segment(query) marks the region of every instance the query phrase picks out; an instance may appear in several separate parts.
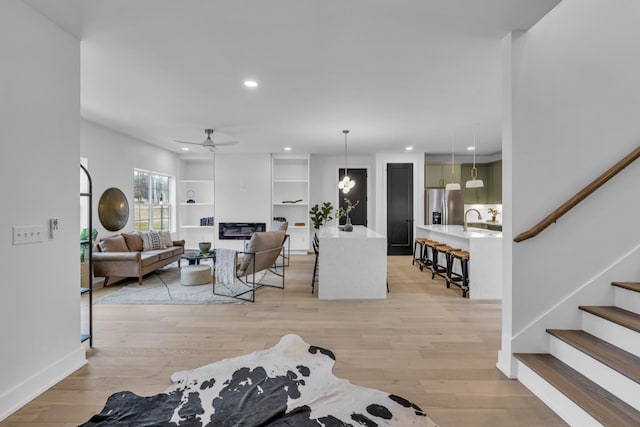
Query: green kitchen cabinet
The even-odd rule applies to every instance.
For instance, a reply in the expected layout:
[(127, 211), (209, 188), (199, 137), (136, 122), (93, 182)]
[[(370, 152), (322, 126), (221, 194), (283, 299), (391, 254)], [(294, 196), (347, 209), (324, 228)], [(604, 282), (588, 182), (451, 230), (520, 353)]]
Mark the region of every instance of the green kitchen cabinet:
[[(479, 203), (479, 195), (477, 189), (468, 189), (465, 185), (466, 181), (471, 180), (471, 174), (472, 164), (463, 164), (461, 170), (462, 176), (462, 180), (461, 185), (464, 192), (464, 204), (475, 204)], [(480, 174), (477, 175), (481, 178)]]
[[(425, 163), (425, 188), (443, 187), (451, 181), (452, 168), (451, 163)], [(461, 163), (454, 163), (453, 168), (454, 176), (454, 180), (459, 183), (461, 182)]]
[[(480, 188), (473, 188), (469, 189), (465, 187), (465, 182), (471, 179), (471, 175), (472, 163), (456, 163), (453, 168), (455, 182), (460, 183), (464, 194), (464, 200), (465, 204), (502, 204), (502, 160), (492, 162), (480, 164), (476, 162), (477, 174), (477, 178), (484, 182), (484, 186)], [(425, 163), (425, 188), (440, 187), (444, 187), (447, 183), (451, 181), (451, 163)]]
[(465, 204), (484, 204), (489, 203), (489, 189), (488, 185), (489, 175), (489, 167), (485, 164), (476, 164), (477, 172), (477, 179), (483, 180), (485, 186), (478, 188), (466, 188), (465, 185), (466, 181), (471, 180), (471, 172), (473, 165), (471, 164), (463, 164), (461, 169), (462, 175), (461, 184), (464, 190), (464, 200)]
[(489, 203), (494, 204), (502, 204), (502, 161), (500, 160), (488, 164), (489, 170)]

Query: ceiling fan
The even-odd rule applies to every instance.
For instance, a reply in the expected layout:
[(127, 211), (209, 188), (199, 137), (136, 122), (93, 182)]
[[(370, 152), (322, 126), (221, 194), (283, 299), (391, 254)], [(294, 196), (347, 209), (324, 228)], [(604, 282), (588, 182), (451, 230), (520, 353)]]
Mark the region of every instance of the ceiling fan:
[(207, 148), (212, 151), (216, 148), (214, 147), (233, 145), (238, 143), (238, 141), (215, 142), (211, 139), (211, 135), (214, 133), (214, 129), (205, 129), (205, 134), (207, 135), (206, 139), (202, 142), (194, 142), (175, 140), (177, 142), (185, 144), (198, 145)]

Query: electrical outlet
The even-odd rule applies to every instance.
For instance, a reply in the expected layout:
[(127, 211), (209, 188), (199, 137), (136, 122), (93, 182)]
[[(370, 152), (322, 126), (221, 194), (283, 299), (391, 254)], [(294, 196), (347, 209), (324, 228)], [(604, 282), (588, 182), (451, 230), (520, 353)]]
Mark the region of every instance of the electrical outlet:
[(42, 242), (44, 233), (42, 226), (35, 225), (31, 226), (13, 226), (13, 243), (14, 245), (34, 243)]

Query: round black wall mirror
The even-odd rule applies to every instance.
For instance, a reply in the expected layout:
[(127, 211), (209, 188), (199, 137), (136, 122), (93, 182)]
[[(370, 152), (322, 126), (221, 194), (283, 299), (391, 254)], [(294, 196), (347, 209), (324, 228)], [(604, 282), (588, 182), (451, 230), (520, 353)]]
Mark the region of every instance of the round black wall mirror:
[(98, 213), (99, 219), (104, 228), (110, 231), (117, 231), (123, 228), (128, 221), (129, 215), (129, 207), (127, 199), (125, 195), (119, 188), (111, 187), (104, 191), (100, 198), (98, 205)]

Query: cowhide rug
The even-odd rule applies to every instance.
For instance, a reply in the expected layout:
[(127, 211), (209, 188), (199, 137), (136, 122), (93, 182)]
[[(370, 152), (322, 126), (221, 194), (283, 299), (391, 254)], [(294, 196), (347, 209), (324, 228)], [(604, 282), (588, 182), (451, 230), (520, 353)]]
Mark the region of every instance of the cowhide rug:
[(171, 377), (174, 384), (164, 392), (154, 396), (142, 397), (126, 391), (111, 395), (101, 413), (94, 416), (82, 426), (225, 426), (367, 426), (436, 426), (418, 406), (399, 396), (355, 385), (346, 380), (335, 377), (331, 371), (336, 359), (331, 351), (307, 344), (298, 335), (286, 335), (272, 348), (242, 356), (223, 360), (193, 370), (176, 372)]

